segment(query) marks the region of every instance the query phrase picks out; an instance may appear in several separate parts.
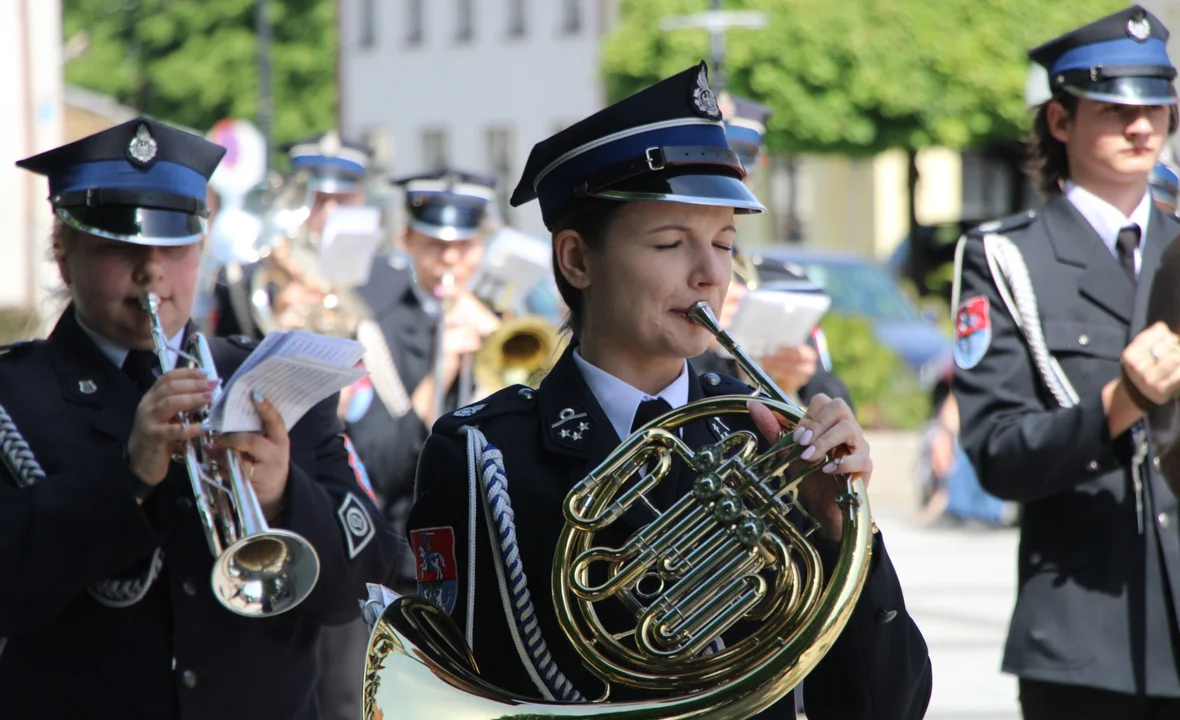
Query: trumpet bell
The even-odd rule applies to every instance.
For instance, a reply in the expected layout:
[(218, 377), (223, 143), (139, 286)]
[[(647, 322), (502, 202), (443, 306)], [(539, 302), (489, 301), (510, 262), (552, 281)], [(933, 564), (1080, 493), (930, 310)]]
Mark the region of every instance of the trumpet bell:
[(230, 611), (246, 617), (273, 617), (288, 611), (303, 601), (315, 587), (319, 573), (318, 555), (310, 544), (297, 534), (282, 529), (272, 529), (242, 538), (228, 548), (216, 559), (212, 573), (212, 584), (217, 598)]
[(563, 351), (568, 339), (560, 334), (554, 325), (539, 315), (530, 315), (505, 320), (501, 325), (486, 341), (475, 359), (473, 371), (476, 384), (484, 394), (489, 394), (505, 387), (518, 384), (536, 387)]

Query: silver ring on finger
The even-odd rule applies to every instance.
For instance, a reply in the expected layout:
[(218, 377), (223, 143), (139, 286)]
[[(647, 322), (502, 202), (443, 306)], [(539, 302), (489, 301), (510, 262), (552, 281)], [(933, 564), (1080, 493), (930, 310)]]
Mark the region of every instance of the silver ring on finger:
[(1152, 347), (1150, 350), (1150, 354), (1154, 362), (1158, 363), (1161, 357), (1161, 353), (1159, 351), (1157, 347)]

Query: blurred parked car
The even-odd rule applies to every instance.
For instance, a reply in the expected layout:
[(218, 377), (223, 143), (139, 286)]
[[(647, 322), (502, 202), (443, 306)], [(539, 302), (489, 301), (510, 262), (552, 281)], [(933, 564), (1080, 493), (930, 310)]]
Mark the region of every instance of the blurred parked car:
[(795, 248), (775, 248), (752, 251), (751, 259), (757, 269), (760, 283), (768, 283), (786, 275), (788, 266), (805, 274), (828, 293), (832, 299), (831, 312), (866, 318), (872, 325), (877, 340), (900, 355), (916, 372), (923, 388), (931, 389), (941, 382), (947, 382), (953, 369), (952, 340), (930, 319), (923, 316), (884, 267), (857, 256)]

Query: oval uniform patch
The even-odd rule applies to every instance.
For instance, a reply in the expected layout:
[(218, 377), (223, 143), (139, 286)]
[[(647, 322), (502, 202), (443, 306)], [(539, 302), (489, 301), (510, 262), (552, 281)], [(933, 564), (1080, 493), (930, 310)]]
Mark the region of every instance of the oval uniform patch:
[(956, 337), (954, 347), (954, 355), (957, 365), (963, 369), (971, 369), (981, 361), (989, 347), (992, 334), (990, 319), (990, 302), (986, 296), (974, 296), (963, 301), (957, 311), (955, 323)]

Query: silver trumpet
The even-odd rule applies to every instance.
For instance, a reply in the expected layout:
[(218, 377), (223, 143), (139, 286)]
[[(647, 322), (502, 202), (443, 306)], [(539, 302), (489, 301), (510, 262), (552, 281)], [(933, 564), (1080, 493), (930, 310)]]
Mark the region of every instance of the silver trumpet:
[[(183, 443), (183, 452), (173, 452), (173, 462), (184, 462), (190, 480), (197, 508), (210, 549), (215, 559), (211, 580), (215, 597), (230, 611), (246, 617), (270, 617), (284, 613), (302, 602), (314, 588), (319, 576), (319, 561), (316, 551), (306, 539), (291, 531), (269, 528), (252, 486), (243, 473), (238, 452), (216, 449), (212, 431)], [(173, 369), (172, 354), (179, 356), (182, 367), (199, 368), (210, 380), (219, 380), (207, 339), (199, 332), (192, 332), (178, 349), (169, 346), (159, 318), (159, 297), (148, 291), (141, 300), (141, 306), (149, 316), (155, 353), (164, 372)], [(214, 391), (213, 403), (194, 415), (180, 413), (179, 420), (182, 425), (204, 422), (222, 390), (220, 383)]]

